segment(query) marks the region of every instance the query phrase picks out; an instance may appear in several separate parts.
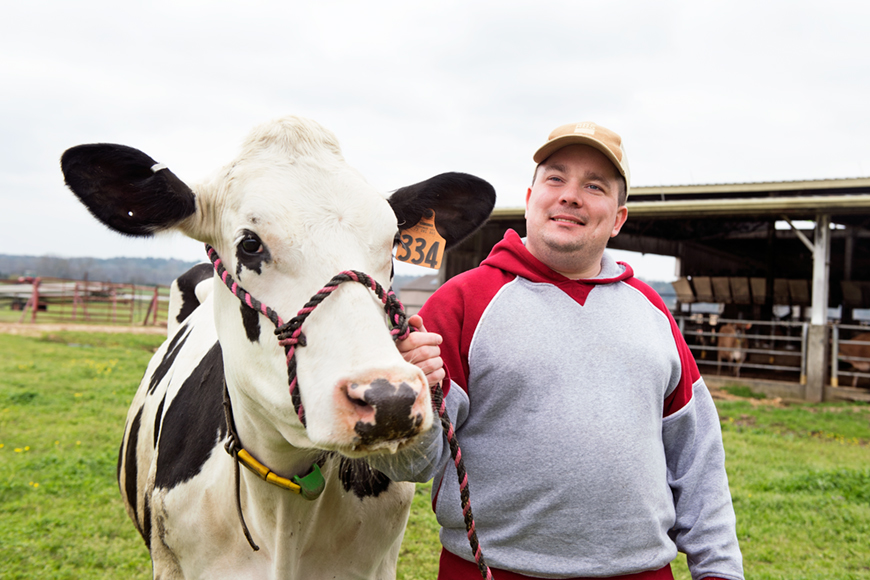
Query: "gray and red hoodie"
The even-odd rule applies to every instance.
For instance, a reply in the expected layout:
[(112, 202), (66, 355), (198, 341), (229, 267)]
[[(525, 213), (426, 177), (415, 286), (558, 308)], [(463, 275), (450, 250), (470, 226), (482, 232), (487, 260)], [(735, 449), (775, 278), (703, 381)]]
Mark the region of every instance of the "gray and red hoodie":
[[(479, 267), (450, 279), (429, 299), (421, 312), (427, 330), (443, 335), (442, 356), (450, 379), (446, 397), (466, 466), (476, 527), (489, 566), (538, 578), (587, 578), (626, 575), (666, 568), (679, 551), (686, 552), (693, 578), (743, 579), (743, 574), (717, 413), (699, 370), (676, 324), (660, 297), (646, 284), (634, 278), (631, 268), (605, 254), (598, 278), (573, 281), (553, 271), (530, 254), (515, 231), (509, 230)], [(434, 431), (420, 446), (375, 466), (395, 479), (425, 481), (434, 476), (433, 501), (445, 550), (471, 562), (455, 470), (445, 439)]]

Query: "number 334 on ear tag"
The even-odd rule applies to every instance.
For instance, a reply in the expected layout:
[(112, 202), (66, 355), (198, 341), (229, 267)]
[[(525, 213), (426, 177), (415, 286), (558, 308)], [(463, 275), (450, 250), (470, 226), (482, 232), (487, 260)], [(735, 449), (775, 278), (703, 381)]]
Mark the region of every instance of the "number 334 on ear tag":
[(444, 238), (438, 233), (434, 222), (435, 216), (433, 211), (431, 216), (422, 218), (416, 225), (400, 232), (400, 242), (397, 248), (396, 260), (439, 270), (442, 264), (445, 242)]

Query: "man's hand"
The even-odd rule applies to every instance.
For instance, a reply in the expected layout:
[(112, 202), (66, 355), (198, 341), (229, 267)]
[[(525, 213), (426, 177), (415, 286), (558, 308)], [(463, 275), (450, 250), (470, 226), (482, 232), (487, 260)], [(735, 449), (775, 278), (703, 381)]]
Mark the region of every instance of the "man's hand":
[(406, 361), (418, 366), (426, 376), (429, 386), (432, 386), (442, 381), (446, 375), (440, 355), (440, 345), (442, 341), (441, 335), (434, 333), (427, 332), (419, 315), (413, 315), (408, 319), (409, 324), (418, 330), (416, 332), (412, 332), (407, 339), (397, 341), (397, 348)]

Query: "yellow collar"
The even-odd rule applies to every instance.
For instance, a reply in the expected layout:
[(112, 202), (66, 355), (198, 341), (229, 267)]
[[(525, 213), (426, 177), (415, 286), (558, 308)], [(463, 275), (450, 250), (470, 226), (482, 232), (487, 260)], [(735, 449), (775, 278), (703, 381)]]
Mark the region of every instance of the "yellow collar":
[(317, 499), (324, 489), (325, 481), (317, 463), (312, 464), (310, 471), (304, 476), (294, 476), (290, 479), (279, 476), (257, 460), (244, 449), (238, 449), (237, 456), (240, 462), (247, 468), (269, 483), (301, 495), (305, 499), (312, 500)]

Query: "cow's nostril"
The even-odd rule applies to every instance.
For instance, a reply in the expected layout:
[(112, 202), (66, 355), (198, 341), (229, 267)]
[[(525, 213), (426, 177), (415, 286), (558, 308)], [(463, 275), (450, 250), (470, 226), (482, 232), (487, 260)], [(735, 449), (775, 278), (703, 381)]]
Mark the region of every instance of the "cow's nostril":
[(348, 393), (347, 398), (351, 403), (352, 404), (359, 407), (368, 407), (370, 406), (367, 402), (360, 398), (353, 397), (349, 394)]

